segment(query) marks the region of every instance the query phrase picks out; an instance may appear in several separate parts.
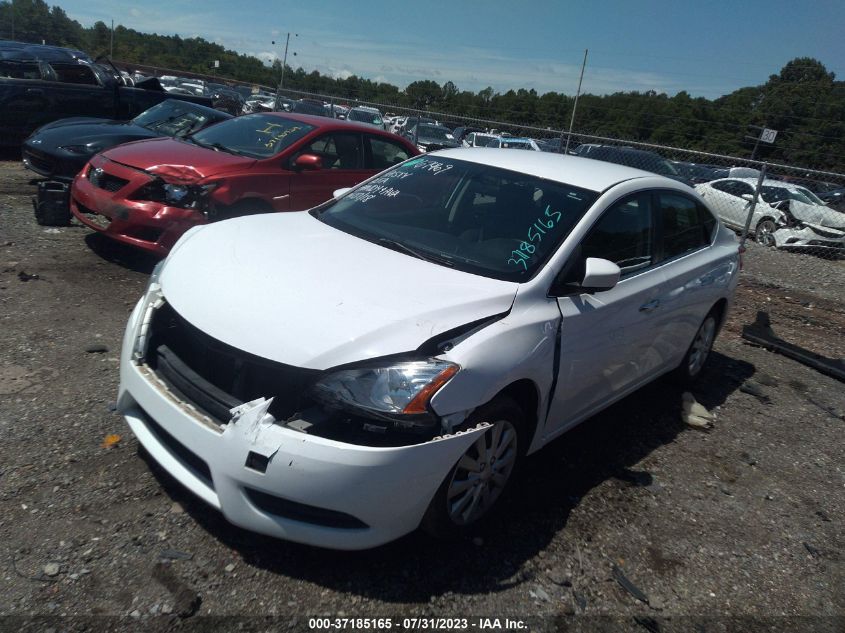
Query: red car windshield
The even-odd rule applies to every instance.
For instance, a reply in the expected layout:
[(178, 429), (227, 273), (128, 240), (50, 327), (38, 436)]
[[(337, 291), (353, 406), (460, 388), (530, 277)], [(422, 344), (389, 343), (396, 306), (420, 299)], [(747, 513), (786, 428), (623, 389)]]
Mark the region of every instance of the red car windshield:
[(258, 113), (231, 119), (198, 132), (189, 137), (190, 141), (204, 147), (259, 159), (267, 158), (276, 155), (303, 137), (316, 127), (308, 124), (265, 113)]

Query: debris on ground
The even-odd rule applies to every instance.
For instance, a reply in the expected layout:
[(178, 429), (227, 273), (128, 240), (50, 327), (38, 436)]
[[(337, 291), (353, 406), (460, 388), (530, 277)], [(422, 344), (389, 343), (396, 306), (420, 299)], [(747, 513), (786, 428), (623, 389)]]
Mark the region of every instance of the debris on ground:
[(763, 404), (771, 404), (771, 399), (765, 392), (760, 384), (752, 380), (747, 380), (738, 388), (742, 392), (753, 396)]
[(630, 594), (638, 600), (646, 604), (649, 604), (649, 600), (645, 593), (630, 581), (624, 573), (615, 563), (612, 567), (612, 576), (617, 583)]
[(712, 428), (715, 416), (702, 405), (696, 401), (695, 397), (689, 392), (682, 393), (682, 412), (681, 416), (684, 423), (698, 429), (707, 430)]

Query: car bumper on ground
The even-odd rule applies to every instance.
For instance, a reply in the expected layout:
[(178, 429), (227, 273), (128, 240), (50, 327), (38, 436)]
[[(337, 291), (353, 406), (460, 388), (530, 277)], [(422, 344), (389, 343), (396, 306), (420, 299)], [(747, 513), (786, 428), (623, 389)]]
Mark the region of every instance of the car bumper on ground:
[[(415, 530), (445, 476), (483, 428), (412, 445), (386, 448), (350, 444), (307, 434), (276, 424), (269, 414), (264, 414), (259, 435), (241, 417), (221, 426), (205, 416), (170, 390), (147, 365), (132, 360), (137, 322), (145, 308), (144, 301), (134, 311), (123, 343), (118, 407), (136, 437), (152, 457), (179, 482), (211, 506), (220, 510), (231, 523), (260, 533), (302, 543), (337, 549), (364, 549), (380, 545)], [(269, 460), (255, 459), (255, 453), (270, 455)]]
[(189, 229), (207, 221), (203, 214), (195, 210), (167, 206), (157, 202), (126, 199), (119, 188), (115, 193), (94, 186), (83, 174), (74, 179), (70, 199), (71, 212), (83, 224), (115, 240), (161, 256), (166, 255), (181, 235)]

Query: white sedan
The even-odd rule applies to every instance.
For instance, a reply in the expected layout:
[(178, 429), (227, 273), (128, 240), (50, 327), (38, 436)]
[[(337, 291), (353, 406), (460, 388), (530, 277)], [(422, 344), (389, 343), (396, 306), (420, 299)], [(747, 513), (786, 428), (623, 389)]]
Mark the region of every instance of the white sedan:
[(131, 314), (123, 343), (118, 406), (138, 440), (163, 468), (234, 524), (277, 537), (330, 548), (363, 549), (391, 541), (423, 525), (434, 534), (460, 534), (486, 518), (509, 488), (517, 462), (594, 414), (666, 372), (688, 382), (698, 376), (731, 305), (739, 268), (737, 241), (695, 191), (673, 180), (611, 163), (539, 152), (517, 153), (486, 149), (455, 149), (409, 159), (308, 212), (254, 215), (197, 227), (186, 233), (151, 277), (148, 288)]
[[(837, 251), (845, 249), (845, 214), (828, 207), (813, 194), (804, 188), (790, 183), (767, 179), (762, 184), (760, 195), (748, 230), (760, 244), (787, 249), (820, 249)], [(724, 178), (697, 185), (696, 189), (710, 204), (725, 224), (737, 230), (744, 230), (758, 178)]]

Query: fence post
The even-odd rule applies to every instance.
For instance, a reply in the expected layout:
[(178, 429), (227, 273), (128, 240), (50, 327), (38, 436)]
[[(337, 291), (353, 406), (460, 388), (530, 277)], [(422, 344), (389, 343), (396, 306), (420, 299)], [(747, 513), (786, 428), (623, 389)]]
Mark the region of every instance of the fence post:
[(744, 247), (755, 210), (760, 194), (762, 184), (765, 179), (767, 167), (765, 162), (762, 166), (755, 189), (753, 198), (750, 205), (744, 228), (741, 236), (740, 245), (740, 250), (744, 249)]

